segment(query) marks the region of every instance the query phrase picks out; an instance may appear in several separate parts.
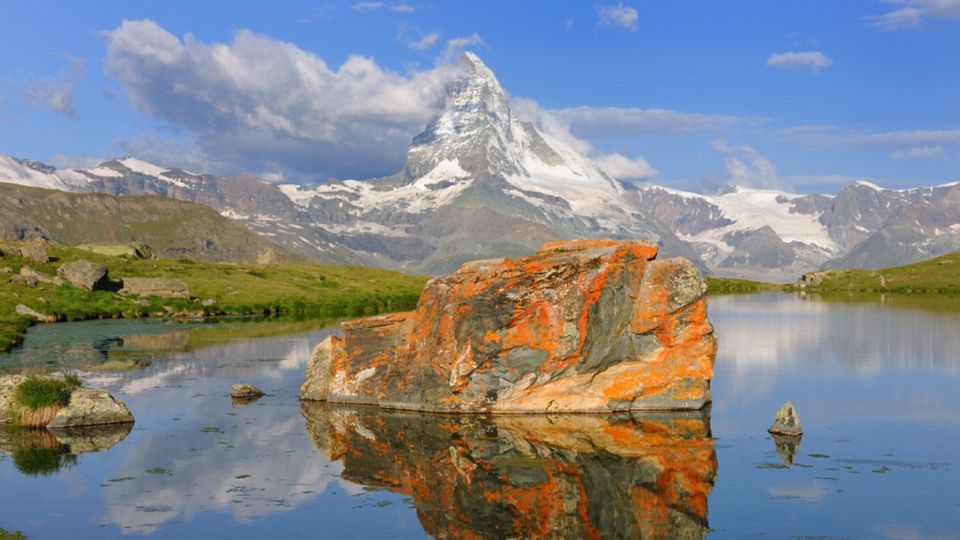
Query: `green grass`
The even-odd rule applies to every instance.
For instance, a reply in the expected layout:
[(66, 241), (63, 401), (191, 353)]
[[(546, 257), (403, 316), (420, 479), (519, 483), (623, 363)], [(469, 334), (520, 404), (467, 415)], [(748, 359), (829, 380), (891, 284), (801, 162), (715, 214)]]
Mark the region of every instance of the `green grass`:
[(708, 295), (736, 294), (751, 293), (767, 291), (784, 291), (793, 290), (791, 285), (769, 283), (744, 279), (709, 276), (705, 278), (708, 288)]
[(57, 405), (66, 405), (69, 400), (70, 390), (75, 387), (64, 380), (34, 377), (30, 377), (17, 386), (14, 392), (14, 402), (17, 406), (35, 410), (45, 407)]
[(960, 251), (928, 260), (908, 265), (875, 270), (848, 269), (844, 270), (831, 270), (822, 272), (822, 281), (815, 286), (808, 286), (806, 290), (819, 291), (845, 291), (917, 294), (942, 294), (955, 295), (960, 294)]
[(0, 540), (26, 540), (27, 536), (20, 531), (9, 531), (0, 527)]
[[(0, 256), (0, 268), (8, 267), (16, 274), (24, 264), (52, 276), (60, 264), (83, 258), (106, 265), (113, 280), (128, 277), (159, 277), (180, 279), (188, 284), (193, 300), (128, 297), (105, 291), (90, 292), (67, 285), (59, 286), (42, 282), (32, 289), (22, 282), (1, 283), (12, 275), (0, 273), (0, 352), (19, 344), (31, 321), (15, 314), (15, 305), (22, 304), (63, 321), (179, 315), (205, 316), (226, 315), (278, 315), (317, 319), (355, 317), (414, 308), (427, 278), (378, 269), (303, 263), (291, 263), (268, 265), (222, 263), (161, 259), (144, 260), (133, 258), (108, 256), (77, 249), (57, 247), (50, 249), (51, 263), (39, 263), (12, 256)], [(201, 301), (210, 299), (217, 303), (204, 307)]]

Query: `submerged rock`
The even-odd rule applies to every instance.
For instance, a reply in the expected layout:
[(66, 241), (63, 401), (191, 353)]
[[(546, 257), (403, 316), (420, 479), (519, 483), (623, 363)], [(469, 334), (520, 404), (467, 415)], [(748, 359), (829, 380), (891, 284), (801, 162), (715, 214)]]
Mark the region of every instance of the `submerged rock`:
[(711, 400), (709, 387), (717, 344), (706, 314), (706, 287), (697, 269), (686, 259), (655, 260), (657, 246), (646, 242), (598, 240), (548, 243), (533, 257), (481, 261), (465, 264), (457, 273), (429, 281), (414, 312), (391, 314), (342, 324), (343, 337), (332, 336), (317, 346), (310, 360), (300, 398), (347, 403), (371, 403), (390, 408), (454, 412), (600, 412), (638, 410), (699, 409)]
[[(37, 426), (49, 428), (67, 428), (113, 424), (134, 423), (134, 418), (126, 405), (115, 398), (107, 391), (78, 387), (68, 390), (69, 396), (65, 404), (56, 406), (50, 410), (49, 421), (45, 418), (43, 424)], [(21, 375), (0, 376), (0, 423), (16, 423), (18, 416), (14, 397), (17, 387), (29, 378)]]
[(186, 283), (178, 279), (156, 278), (123, 278), (122, 283), (121, 294), (133, 294), (141, 296), (152, 296), (164, 298), (183, 299), (190, 299), (189, 289)]
[(252, 385), (248, 384), (233, 384), (231, 391), (231, 397), (235, 399), (255, 399), (263, 396), (264, 392)]
[(799, 418), (792, 402), (787, 401), (776, 413), (773, 425), (767, 430), (773, 434), (791, 436), (798, 436), (802, 435), (803, 431)]

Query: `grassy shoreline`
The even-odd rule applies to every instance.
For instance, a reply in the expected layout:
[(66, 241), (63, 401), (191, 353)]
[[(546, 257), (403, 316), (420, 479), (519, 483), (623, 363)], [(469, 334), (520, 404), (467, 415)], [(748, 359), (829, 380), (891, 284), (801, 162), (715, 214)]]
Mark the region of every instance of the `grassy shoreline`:
[[(203, 262), (187, 260), (142, 259), (101, 255), (78, 249), (53, 246), (49, 251), (51, 262), (39, 263), (21, 257), (6, 255), (0, 257), (0, 269), (10, 268), (10, 272), (0, 274), (0, 351), (5, 351), (20, 344), (27, 330), (35, 321), (16, 314), (16, 305), (23, 304), (59, 322), (114, 318), (223, 316), (228, 315), (291, 315), (310, 318), (352, 317), (414, 308), (427, 278), (377, 269), (304, 263), (263, 265)], [(104, 291), (89, 292), (72, 286), (40, 282), (34, 287), (13, 278), (23, 265), (52, 276), (61, 263), (83, 259), (106, 265), (113, 280), (128, 277), (156, 277), (181, 279), (189, 286), (192, 299), (141, 298)]]

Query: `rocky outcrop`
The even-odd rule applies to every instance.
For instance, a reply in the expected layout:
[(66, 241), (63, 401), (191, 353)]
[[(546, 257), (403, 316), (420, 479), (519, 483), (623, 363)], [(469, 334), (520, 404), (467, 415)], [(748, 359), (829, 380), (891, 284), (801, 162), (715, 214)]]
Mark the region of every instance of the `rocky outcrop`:
[(67, 282), (75, 286), (89, 291), (102, 290), (108, 290), (112, 287), (108, 275), (108, 271), (105, 266), (85, 260), (79, 260), (62, 264), (57, 270), (58, 277)]
[(27, 258), (36, 262), (45, 263), (49, 262), (48, 249), (49, 245), (47, 241), (43, 239), (36, 239), (31, 242), (23, 244), (20, 248), (21, 256)]
[[(65, 405), (57, 406), (49, 421), (40, 426), (50, 429), (133, 423), (134, 419), (126, 405), (105, 391), (79, 387), (69, 390), (69, 397)], [(18, 408), (14, 398), (17, 387), (29, 378), (21, 375), (0, 376), (0, 424), (15, 422)]]
[(317, 450), (330, 461), (342, 461), (341, 479), (375, 489), (387, 489), (410, 498), (426, 534), (436, 538), (490, 539), (497, 538), (704, 538), (708, 531), (708, 499), (717, 474), (717, 459), (710, 429), (708, 409), (696, 411), (601, 415), (440, 416), (393, 412), (306, 402), (300, 407)]
[(122, 282), (121, 294), (133, 294), (141, 296), (152, 296), (164, 298), (185, 299), (190, 299), (189, 289), (186, 283), (178, 279), (156, 278), (141, 278), (124, 278)]
[(657, 245), (642, 242), (601, 240), (548, 243), (534, 257), (480, 261), (464, 265), (457, 273), (429, 281), (415, 312), (385, 315), (342, 324), (343, 336), (332, 336), (317, 346), (308, 366), (300, 398), (345, 403), (369, 403), (391, 408), (452, 412), (599, 412), (638, 410), (699, 409), (710, 401), (710, 382), (717, 341), (706, 315), (705, 285), (697, 269), (685, 259), (655, 260)]

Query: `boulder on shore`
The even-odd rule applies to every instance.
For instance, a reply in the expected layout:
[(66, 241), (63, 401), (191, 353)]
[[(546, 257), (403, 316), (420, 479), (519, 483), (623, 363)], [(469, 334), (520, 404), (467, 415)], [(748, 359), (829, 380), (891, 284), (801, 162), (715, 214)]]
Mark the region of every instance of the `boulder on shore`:
[(343, 336), (331, 336), (317, 346), (309, 362), (300, 399), (348, 403), (369, 403), (389, 408), (450, 412), (522, 413), (527, 412), (600, 412), (638, 410), (699, 409), (711, 400), (710, 385), (717, 344), (706, 314), (706, 286), (696, 268), (684, 258), (656, 260), (657, 245), (638, 241), (591, 240), (550, 243), (532, 257), (468, 262), (457, 273), (429, 281), (414, 312), (391, 314), (341, 324)]
[(108, 275), (108, 271), (105, 266), (85, 260), (78, 260), (63, 264), (57, 270), (58, 277), (67, 282), (77, 287), (85, 289), (89, 291), (104, 290), (108, 290), (112, 287)]
[(164, 298), (181, 299), (190, 299), (189, 289), (186, 283), (178, 279), (156, 278), (146, 278), (142, 277), (136, 278), (131, 277), (129, 278), (123, 278), (122, 283), (121, 294), (133, 294), (141, 296), (152, 296)]
[(41, 238), (37, 238), (30, 242), (23, 244), (20, 248), (21, 256), (32, 260), (36, 262), (45, 263), (49, 262), (49, 258), (48, 251), (49, 243), (45, 240)]
[[(107, 391), (78, 387), (70, 390), (67, 404), (58, 407), (47, 424), (34, 427), (59, 428), (66, 428), (114, 424), (133, 423), (135, 419), (124, 403), (116, 399)], [(0, 375), (0, 424), (15, 422), (17, 407), (14, 396), (18, 386), (29, 379), (22, 375)]]
[(15, 313), (41, 322), (56, 322), (56, 317), (43, 314), (23, 304), (18, 304), (15, 308)]
[(56, 285), (62, 285), (63, 281), (59, 277), (46, 274), (32, 268), (27, 265), (23, 265), (20, 270), (19, 275), (29, 278), (33, 278), (37, 280), (37, 282), (44, 283), (48, 283)]

